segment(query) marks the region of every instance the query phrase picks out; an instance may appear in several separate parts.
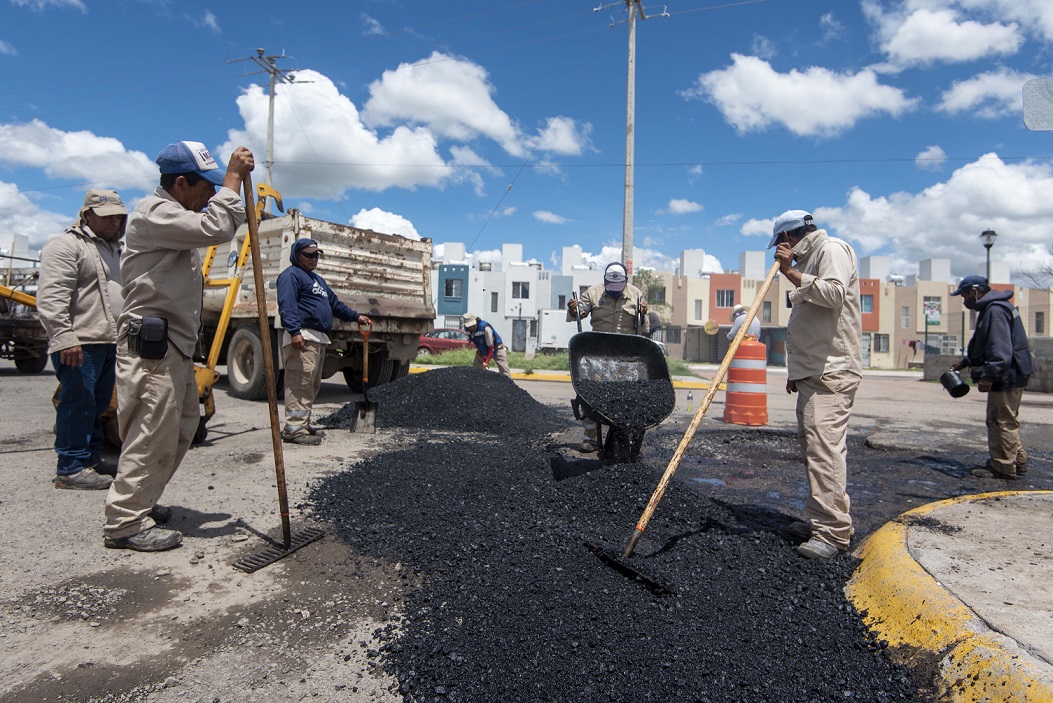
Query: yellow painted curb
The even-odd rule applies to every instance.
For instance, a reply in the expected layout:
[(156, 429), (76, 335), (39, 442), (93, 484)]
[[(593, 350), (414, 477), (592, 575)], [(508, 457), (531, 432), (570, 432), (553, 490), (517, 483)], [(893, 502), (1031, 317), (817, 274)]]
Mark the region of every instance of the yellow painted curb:
[[(540, 372), (527, 373), (514, 371), (511, 375), (513, 379), (524, 380), (563, 382), (569, 383), (571, 380), (569, 375)], [(673, 380), (673, 388), (709, 390), (710, 385), (709, 380), (703, 380), (696, 381)], [(440, 366), (423, 366), (411, 365), (409, 373), (423, 373), (435, 368), (445, 368)], [(721, 383), (717, 390), (725, 390), (725, 384)]]
[(846, 595), (872, 630), (893, 647), (903, 647), (896, 655), (910, 662), (938, 662), (942, 699), (954, 703), (1053, 702), (1053, 678), (1014, 641), (993, 631), (958, 599), (952, 595), (910, 556), (907, 540), (910, 517), (924, 516), (950, 504), (1024, 494), (1053, 493), (1049, 491), (1006, 491), (961, 497), (932, 503), (907, 512), (874, 532), (855, 553), (863, 560), (846, 587)]

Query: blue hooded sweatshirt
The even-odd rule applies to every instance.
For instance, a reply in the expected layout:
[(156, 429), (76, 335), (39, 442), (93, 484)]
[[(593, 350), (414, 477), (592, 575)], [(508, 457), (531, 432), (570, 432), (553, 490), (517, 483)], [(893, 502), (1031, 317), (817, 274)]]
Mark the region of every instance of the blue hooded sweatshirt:
[(302, 328), (327, 333), (331, 331), (334, 317), (351, 322), (356, 321), (361, 315), (340, 301), (319, 274), (305, 270), (299, 265), (297, 257), (300, 251), (309, 246), (318, 246), (314, 240), (304, 238), (294, 242), (290, 255), (291, 266), (285, 269), (277, 278), (277, 296), (282, 326), (292, 337), (300, 333)]

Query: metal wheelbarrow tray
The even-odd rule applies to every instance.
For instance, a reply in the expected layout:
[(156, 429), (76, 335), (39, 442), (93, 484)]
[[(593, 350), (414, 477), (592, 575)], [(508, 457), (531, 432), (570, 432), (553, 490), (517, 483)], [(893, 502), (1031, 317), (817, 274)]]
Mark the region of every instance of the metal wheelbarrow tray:
[(572, 402), (576, 419), (588, 418), (611, 428), (603, 442), (600, 457), (606, 463), (631, 463), (637, 460), (645, 431), (668, 417), (675, 405), (675, 396), (664, 354), (656, 343), (642, 336), (596, 332), (580, 332), (569, 339), (569, 353), (571, 380), (578, 397)]

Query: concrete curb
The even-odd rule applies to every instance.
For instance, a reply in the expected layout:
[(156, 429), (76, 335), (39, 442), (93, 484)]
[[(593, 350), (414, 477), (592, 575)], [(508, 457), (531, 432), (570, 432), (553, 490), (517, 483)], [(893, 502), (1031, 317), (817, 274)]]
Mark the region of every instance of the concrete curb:
[(1053, 668), (1024, 650), (1017, 642), (994, 631), (960, 600), (949, 592), (911, 557), (908, 540), (911, 519), (929, 515), (948, 505), (1037, 492), (1006, 491), (967, 496), (931, 503), (908, 512), (874, 532), (855, 553), (863, 560), (846, 587), (846, 595), (873, 631), (895, 648), (894, 656), (916, 665), (934, 664), (938, 672), (941, 700), (956, 702), (994, 702), (1053, 701)]

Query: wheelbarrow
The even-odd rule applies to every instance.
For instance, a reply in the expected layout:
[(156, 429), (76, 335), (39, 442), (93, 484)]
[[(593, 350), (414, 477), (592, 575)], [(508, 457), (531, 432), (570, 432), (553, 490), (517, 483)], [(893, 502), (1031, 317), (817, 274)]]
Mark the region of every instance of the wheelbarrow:
[(606, 464), (637, 463), (645, 432), (669, 416), (675, 405), (675, 395), (664, 353), (657, 343), (643, 336), (597, 332), (580, 332), (570, 338), (568, 345), (572, 385), (578, 396), (571, 403), (576, 420), (591, 419), (600, 425), (600, 459)]

